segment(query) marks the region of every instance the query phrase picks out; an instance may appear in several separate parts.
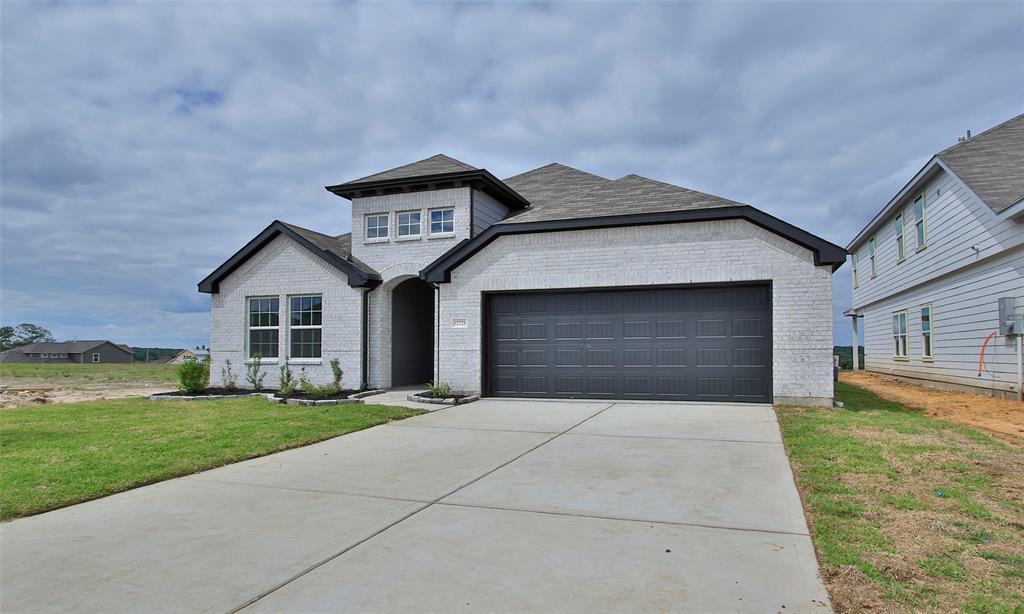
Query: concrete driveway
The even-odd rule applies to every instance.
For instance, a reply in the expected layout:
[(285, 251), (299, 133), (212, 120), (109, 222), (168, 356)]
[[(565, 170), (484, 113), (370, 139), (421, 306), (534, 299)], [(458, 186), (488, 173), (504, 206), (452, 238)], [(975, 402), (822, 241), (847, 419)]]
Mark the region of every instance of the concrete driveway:
[(830, 612), (773, 410), (765, 405), (484, 400), (344, 436), (322, 443), (162, 483), (0, 526), (0, 608), (5, 612), (80, 611), (215, 612), (408, 611), (558, 612), (686, 611), (691, 612)]

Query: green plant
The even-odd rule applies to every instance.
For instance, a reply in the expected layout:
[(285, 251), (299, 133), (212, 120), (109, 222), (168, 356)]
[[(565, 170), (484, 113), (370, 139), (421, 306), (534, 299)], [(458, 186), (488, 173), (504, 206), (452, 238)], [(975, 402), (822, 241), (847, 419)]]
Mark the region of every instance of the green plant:
[(221, 378), (225, 389), (232, 391), (236, 389), (236, 385), (235, 376), (232, 369), (231, 361), (228, 359), (225, 364), (221, 371)]
[(263, 382), (265, 374), (262, 370), (262, 355), (258, 352), (253, 355), (251, 360), (246, 366), (246, 379), (250, 384), (254, 390), (258, 391), (262, 389)]
[(445, 397), (451, 394), (452, 390), (450, 383), (445, 382), (433, 383), (429, 382), (426, 384), (429, 391), (433, 397)]
[(330, 366), (332, 370), (333, 380), (332, 387), (336, 393), (342, 389), (342, 383), (343, 371), (340, 365), (340, 360), (336, 358), (330, 360)]
[(291, 395), (295, 390), (295, 381), (292, 373), (287, 363), (281, 365), (279, 372), (279, 391), (282, 396), (287, 397)]
[(204, 362), (200, 362), (192, 358), (188, 358), (176, 370), (179, 382), (179, 389), (186, 392), (195, 393), (202, 391), (207, 386), (209, 378), (209, 364)]
[(306, 372), (305, 367), (300, 368), (300, 374), (298, 380), (298, 388), (304, 392), (312, 395), (318, 387), (308, 379)]

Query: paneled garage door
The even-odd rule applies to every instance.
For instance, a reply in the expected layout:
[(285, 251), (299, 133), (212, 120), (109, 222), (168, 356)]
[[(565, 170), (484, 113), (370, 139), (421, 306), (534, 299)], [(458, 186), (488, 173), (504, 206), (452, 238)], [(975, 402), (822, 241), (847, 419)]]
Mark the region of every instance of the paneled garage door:
[(490, 396), (770, 402), (772, 398), (771, 371), (772, 350), (770, 289), (768, 285), (488, 294), (485, 301), (485, 386)]

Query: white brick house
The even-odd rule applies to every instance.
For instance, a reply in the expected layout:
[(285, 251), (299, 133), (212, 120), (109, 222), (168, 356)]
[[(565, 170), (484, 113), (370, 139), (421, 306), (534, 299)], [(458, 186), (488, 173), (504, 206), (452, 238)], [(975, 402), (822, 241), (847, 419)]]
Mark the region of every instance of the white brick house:
[(276, 386), (278, 365), (285, 361), (314, 381), (328, 382), (332, 357), (341, 361), (346, 388), (388, 387), (444, 380), (460, 391), (496, 396), (832, 403), (831, 273), (845, 261), (845, 250), (749, 206), (633, 175), (613, 181), (554, 163), (501, 181), (485, 171), (441, 155), (327, 189), (353, 202), (352, 234), (332, 237), (276, 221), (198, 285), (201, 291), (212, 293), (212, 377), (216, 386), (227, 359), (240, 369), (258, 351), (267, 367), (266, 386)]

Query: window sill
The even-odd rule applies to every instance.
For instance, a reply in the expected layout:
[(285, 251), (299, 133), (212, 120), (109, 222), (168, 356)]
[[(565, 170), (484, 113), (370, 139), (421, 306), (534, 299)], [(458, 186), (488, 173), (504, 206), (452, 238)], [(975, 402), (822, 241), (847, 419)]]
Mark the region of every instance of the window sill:
[(901, 362), (909, 362), (909, 357), (903, 356), (893, 356), (893, 360)]
[(322, 358), (289, 358), (286, 363), (291, 364), (314, 365), (322, 364)]
[[(264, 358), (260, 360), (261, 365), (274, 364), (278, 363), (278, 358)], [(250, 358), (245, 361), (245, 364), (255, 364), (255, 359)]]
[(922, 357), (922, 362), (927, 363), (934, 363), (935, 361), (934, 357), (929, 357), (925, 356), (927, 357)]
[(455, 232), (446, 232), (444, 233), (433, 233), (428, 236), (428, 239), (440, 239), (455, 238)]
[(387, 237), (380, 238), (368, 238), (364, 239), (364, 244), (385, 243), (389, 242), (390, 239)]
[(915, 252), (916, 253), (918, 253), (926, 249), (927, 248), (927, 244), (926, 244), (924, 245), (923, 245), (916, 247)]
[(421, 240), (422, 236), (418, 234), (416, 235), (410, 235), (400, 236), (396, 237), (395, 241), (399, 242), (404, 241), (416, 241)]

